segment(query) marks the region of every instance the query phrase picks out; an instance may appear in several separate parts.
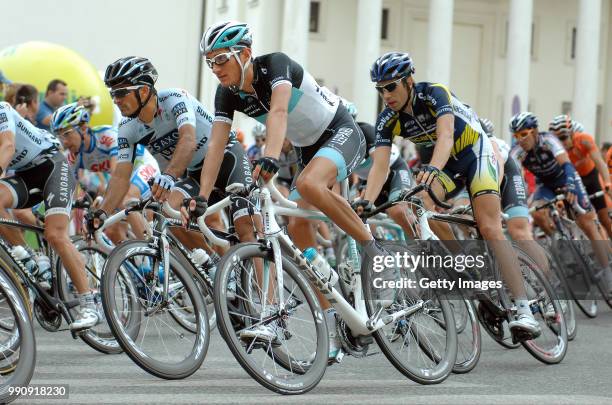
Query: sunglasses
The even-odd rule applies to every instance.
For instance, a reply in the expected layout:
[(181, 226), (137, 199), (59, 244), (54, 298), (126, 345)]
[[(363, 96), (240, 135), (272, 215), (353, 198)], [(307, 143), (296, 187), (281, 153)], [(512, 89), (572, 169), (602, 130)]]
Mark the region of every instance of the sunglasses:
[(58, 136), (61, 138), (66, 138), (70, 133), (74, 131), (73, 127), (64, 131), (58, 133)]
[(385, 85), (379, 85), (375, 86), (376, 90), (380, 93), (378, 94), (383, 94), (383, 90), (384, 92), (385, 90), (390, 93), (396, 90), (397, 87), (399, 82), (403, 80), (405, 78), (401, 78), (396, 80)]
[(230, 51), (231, 52), (221, 53), (217, 55), (212, 58), (207, 58), (205, 59), (207, 64), (210, 69), (212, 69), (215, 64), (220, 66), (228, 62), (234, 54), (234, 52)]
[(110, 90), (110, 96), (113, 98), (122, 98), (126, 96), (132, 91), (135, 91), (145, 86), (141, 85), (135, 85), (137, 86), (132, 86), (120, 88), (118, 89)]
[(524, 130), (514, 134), (514, 137), (518, 140), (522, 140), (529, 136), (531, 133), (531, 131), (529, 130)]

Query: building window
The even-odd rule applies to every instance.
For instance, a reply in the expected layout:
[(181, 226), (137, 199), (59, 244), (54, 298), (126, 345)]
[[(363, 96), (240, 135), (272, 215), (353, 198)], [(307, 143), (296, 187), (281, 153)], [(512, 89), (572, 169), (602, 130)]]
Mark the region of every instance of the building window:
[(577, 33), (577, 29), (574, 25), (574, 27), (572, 27), (571, 38), (571, 47), (570, 56), (571, 60), (575, 60), (576, 54), (576, 43)]
[(318, 1), (311, 1), (310, 4), (310, 15), (309, 32), (312, 33), (317, 33), (319, 32), (320, 14), (320, 2)]
[(388, 34), (389, 14), (389, 9), (387, 8), (383, 8), (382, 13), (381, 34), (381, 40), (385, 40), (389, 39)]

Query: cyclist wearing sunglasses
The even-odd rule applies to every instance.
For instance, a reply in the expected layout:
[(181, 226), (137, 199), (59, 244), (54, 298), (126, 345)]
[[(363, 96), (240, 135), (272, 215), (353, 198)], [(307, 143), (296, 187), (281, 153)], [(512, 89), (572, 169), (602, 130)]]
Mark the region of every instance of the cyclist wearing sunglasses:
[[(567, 153), (557, 138), (549, 133), (538, 133), (538, 119), (532, 112), (523, 112), (513, 116), (508, 127), (518, 142), (511, 151), (511, 155), (515, 158), (536, 177), (536, 189), (532, 197), (532, 205), (540, 205), (545, 202), (553, 200), (558, 189), (565, 189), (568, 203), (573, 206), (576, 214), (576, 222), (591, 241), (601, 241), (602, 237), (596, 223), (596, 216), (592, 209), (586, 190)], [(539, 227), (551, 237), (554, 233), (555, 227), (550, 218), (548, 210), (544, 209), (533, 213), (534, 220)], [(607, 252), (607, 247), (601, 243), (592, 243), (599, 263), (602, 268), (608, 267)], [(612, 288), (612, 276), (609, 281)]]
[[(212, 71), (220, 81), (215, 98), (215, 115), (212, 132), (211, 158), (206, 160), (202, 172), (200, 197), (207, 198), (219, 170), (220, 159), (213, 157), (225, 147), (236, 110), (266, 124), (266, 145), (263, 157), (258, 160), (252, 177), (269, 181), (279, 169), (279, 156), (286, 136), (295, 147), (300, 173), (295, 176), (290, 197), (298, 202), (298, 207), (319, 209), (341, 228), (364, 246), (365, 251), (372, 256), (384, 253), (376, 245), (371, 234), (346, 200), (331, 190), (334, 184), (348, 176), (364, 157), (366, 145), (363, 134), (337, 96), (315, 82), (314, 78), (297, 63), (281, 52), (252, 57), (252, 37), (250, 27), (244, 23), (229, 21), (214, 24), (206, 30), (199, 47)], [(315, 232), (309, 220), (299, 218), (290, 230), (294, 243), (301, 249), (316, 246)], [(274, 338), (274, 331), (257, 330), (257, 338)], [(340, 341), (331, 337), (330, 356), (340, 349)], [(327, 320), (332, 332), (336, 329), (333, 311), (327, 311)], [(323, 296), (319, 296), (322, 307), (327, 310), (330, 306)]]
[[(0, 102), (0, 177), (9, 170), (15, 171), (13, 175), (0, 180), (0, 218), (10, 218), (7, 209), (11, 208), (15, 209), (30, 208), (43, 201), (45, 209), (44, 237), (60, 257), (78, 292), (79, 305), (77, 318), (70, 325), (70, 330), (83, 330), (95, 326), (99, 319), (93, 295), (89, 287), (82, 256), (71, 241), (69, 235), (69, 225), (73, 192), (75, 188), (75, 182), (70, 173), (69, 165), (63, 154), (59, 152), (59, 144), (53, 135), (42, 129), (37, 128), (18, 114), (8, 103)], [(0, 234), (14, 246), (27, 246), (22, 233), (0, 227)]]
[(603, 195), (592, 200), (591, 202), (597, 213), (598, 218), (607, 232), (606, 236), (612, 237), (612, 226), (608, 212), (611, 207), (612, 201), (608, 198), (612, 196), (612, 186), (607, 168), (601, 153), (592, 136), (584, 132), (575, 130), (574, 121), (567, 115), (558, 115), (550, 122), (549, 131), (557, 137), (567, 152), (570, 159), (581, 178), (586, 190), (589, 195), (605, 190), (609, 196)]
[(483, 238), (488, 241), (499, 261), (503, 277), (514, 297), (518, 307), (517, 318), (508, 325), (513, 330), (522, 330), (536, 337), (542, 332), (529, 307), (516, 254), (502, 232), (497, 162), (492, 145), (482, 129), (477, 116), (470, 107), (462, 103), (441, 83), (415, 82), (413, 75), (416, 70), (409, 53), (389, 52), (377, 59), (371, 67), (371, 79), (387, 107), (380, 113), (376, 125), (376, 150), (372, 153), (373, 166), (368, 177), (365, 199), (371, 202), (377, 198), (387, 177), (392, 138), (398, 135), (418, 145), (433, 145), (433, 154), (430, 162), (422, 166), (416, 178), (417, 182), (430, 184), (435, 193), (442, 198), (453, 198), (465, 184), (472, 199), (474, 215)]
[[(207, 154), (213, 117), (201, 103), (184, 89), (172, 88), (157, 91), (154, 86), (159, 75), (149, 59), (138, 57), (124, 57), (107, 66), (104, 79), (114, 101), (124, 117), (119, 126), (117, 166), (111, 179), (101, 207), (88, 218), (89, 226), (96, 228), (100, 223), (122, 200), (129, 187), (129, 181), (140, 145), (144, 145), (158, 161), (163, 171), (155, 177), (151, 191), (154, 198), (161, 201), (167, 200), (174, 209), (179, 209), (182, 203), (194, 202), (200, 207), (207, 203), (197, 199), (199, 184), (199, 171)], [(246, 185), (250, 183), (250, 166), (243, 149), (232, 131), (227, 148), (219, 153), (223, 162), (223, 174), (215, 185), (220, 191), (220, 198), (228, 184), (239, 183)], [(243, 241), (254, 240), (248, 202), (240, 198), (231, 206), (236, 232)], [(203, 237), (196, 238), (176, 228), (176, 234), (187, 247), (193, 248), (204, 245)], [(186, 172), (185, 179), (177, 181)]]
[[(64, 147), (69, 151), (67, 157), (77, 179), (81, 169), (100, 174), (104, 177), (112, 175), (117, 163), (118, 146), (116, 129), (110, 126), (97, 126), (93, 128), (89, 126), (90, 115), (88, 110), (75, 102), (61, 107), (53, 113), (50, 124), (52, 132), (57, 135)], [(140, 144), (136, 152), (134, 167), (131, 176), (129, 189), (121, 204), (122, 208), (131, 201), (149, 197), (150, 191), (148, 180), (159, 173), (159, 167), (157, 162), (149, 152)], [(141, 213), (133, 212), (128, 217), (128, 221), (137, 238), (144, 239), (144, 219)], [(121, 223), (109, 228), (107, 234), (116, 245), (127, 238), (127, 227)]]

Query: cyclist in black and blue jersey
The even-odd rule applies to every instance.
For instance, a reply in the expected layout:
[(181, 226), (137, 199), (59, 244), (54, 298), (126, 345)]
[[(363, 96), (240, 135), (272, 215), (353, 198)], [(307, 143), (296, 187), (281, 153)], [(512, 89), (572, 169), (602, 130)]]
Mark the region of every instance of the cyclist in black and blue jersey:
[[(17, 113), (8, 103), (0, 102), (0, 177), (9, 170), (15, 173), (0, 180), (0, 218), (10, 218), (7, 209), (30, 208), (39, 203), (44, 202), (45, 211), (44, 236), (61, 259), (78, 293), (79, 305), (78, 314), (70, 326), (70, 330), (84, 330), (95, 326), (100, 320), (92, 292), (89, 287), (82, 255), (78, 251), (69, 237), (69, 223), (75, 182), (70, 173), (69, 164), (59, 149), (59, 144), (53, 135), (42, 129), (37, 128)], [(26, 242), (20, 232), (0, 227), (0, 234), (14, 246), (26, 246)]]
[[(295, 178), (290, 197), (298, 201), (298, 206), (306, 208), (314, 206), (322, 211), (336, 224), (364, 246), (365, 252), (371, 256), (383, 254), (362, 222), (346, 200), (331, 190), (335, 183), (347, 177), (363, 158), (366, 146), (363, 134), (337, 96), (324, 87), (318, 85), (312, 76), (288, 56), (279, 52), (253, 57), (251, 48), (252, 36), (250, 28), (247, 24), (232, 21), (217, 23), (207, 29), (199, 47), (212, 71), (220, 81), (215, 98), (215, 112), (210, 149), (212, 153), (211, 159), (207, 159), (202, 170), (201, 190), (199, 200), (205, 202), (219, 170), (220, 159), (214, 157), (225, 147), (236, 110), (266, 124), (266, 147), (263, 156), (258, 161), (252, 177), (269, 181), (279, 168), (278, 159), (286, 135), (296, 149), (301, 171)], [(303, 249), (316, 246), (315, 234), (310, 222), (303, 220), (303, 232), (293, 233), (296, 246)], [(272, 325), (263, 325), (257, 329), (243, 331), (241, 337), (274, 340), (276, 335)], [(327, 300), (320, 294), (319, 299), (325, 311), (330, 331), (335, 331), (335, 318)], [(331, 336), (330, 357), (341, 348), (339, 339)]]
[[(532, 204), (537, 205), (553, 200), (559, 189), (564, 189), (568, 203), (573, 206), (576, 213), (576, 222), (591, 241), (598, 260), (598, 265), (602, 268), (608, 267), (607, 275), (609, 287), (612, 287), (612, 273), (609, 268), (606, 243), (598, 230), (596, 222), (597, 218), (589, 199), (588, 195), (581, 179), (562, 144), (552, 133), (539, 133), (537, 116), (530, 112), (524, 112), (514, 115), (509, 124), (510, 131), (518, 141), (511, 151), (511, 155), (515, 158), (536, 177), (537, 187), (532, 198)], [(540, 228), (550, 235), (554, 234), (555, 228), (547, 209), (538, 211), (533, 214), (534, 220)]]
[(475, 219), (484, 239), (491, 245), (500, 264), (503, 277), (514, 297), (517, 305), (517, 318), (508, 324), (511, 329), (519, 329), (536, 336), (540, 334), (541, 330), (530, 309), (516, 254), (504, 237), (500, 220), (500, 205), (497, 162), (491, 143), (482, 129), (478, 117), (470, 107), (464, 104), (441, 83), (415, 82), (413, 75), (415, 70), (410, 54), (398, 52), (390, 52), (377, 59), (371, 67), (371, 78), (387, 107), (379, 115), (376, 125), (377, 148), (372, 154), (374, 162), (368, 178), (365, 200), (372, 201), (376, 199), (387, 177), (392, 138), (397, 135), (406, 138), (417, 144), (435, 145), (430, 163), (423, 165), (417, 177), (417, 182), (429, 184), (439, 197), (448, 198), (459, 192), (464, 183), (467, 187), (472, 200)]

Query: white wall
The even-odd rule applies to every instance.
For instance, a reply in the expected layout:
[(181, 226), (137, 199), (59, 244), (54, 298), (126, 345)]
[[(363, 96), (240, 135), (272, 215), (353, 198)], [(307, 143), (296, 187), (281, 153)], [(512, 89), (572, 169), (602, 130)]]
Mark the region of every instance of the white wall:
[(68, 47), (81, 54), (99, 70), (104, 71), (107, 65), (120, 57), (132, 55), (144, 56), (150, 58), (160, 73), (159, 87), (181, 87), (196, 95), (199, 51), (198, 47), (201, 34), (202, 5), (204, 0), (181, 0), (177, 1), (159, 0), (136, 1), (130, 0), (2, 0), (2, 34), (0, 38), (0, 49), (26, 41), (39, 40), (55, 43)]

